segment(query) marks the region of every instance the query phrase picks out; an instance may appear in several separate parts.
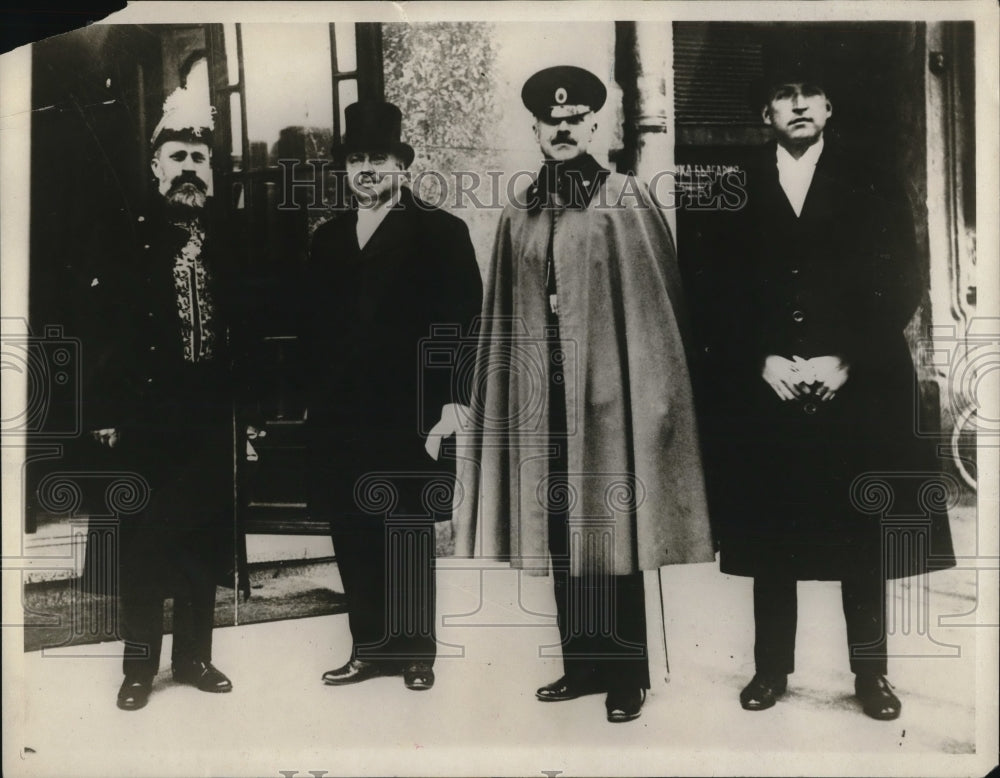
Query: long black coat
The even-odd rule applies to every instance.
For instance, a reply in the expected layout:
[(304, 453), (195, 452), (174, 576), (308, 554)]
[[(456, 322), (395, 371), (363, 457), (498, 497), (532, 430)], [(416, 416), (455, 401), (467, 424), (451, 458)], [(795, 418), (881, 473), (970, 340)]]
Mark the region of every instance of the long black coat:
[[(97, 245), (90, 246), (81, 277), (87, 322), (82, 326), (84, 364), (83, 429), (116, 428), (120, 441), (112, 450), (85, 439), (87, 464), (97, 472), (130, 472), (142, 479), (134, 497), (90, 506), (99, 513), (112, 512), (120, 518), (120, 585), (152, 587), (169, 597), (173, 581), (190, 565), (208, 566), (220, 585), (234, 586), (235, 571), (240, 571), (240, 588), (247, 593), (245, 537), (234, 522), (233, 400), (239, 395), (229, 328), (240, 310), (229, 246), (210, 225), (200, 254), (210, 273), (209, 290), (214, 302), (214, 359), (199, 363), (185, 362), (173, 273), (174, 257), (187, 240), (187, 232), (167, 222), (158, 210), (139, 218), (133, 229), (102, 233)], [(106, 557), (90, 549), (87, 564), (108, 564)], [(98, 588), (104, 577), (91, 569), (85, 579)]]
[[(467, 403), (476, 343), (467, 336), (482, 304), (482, 283), (468, 229), (462, 220), (417, 200), (404, 186), (398, 203), (386, 216), (362, 250), (356, 238), (357, 211), (343, 211), (315, 231), (304, 296), (303, 342), (306, 346), (311, 513), (322, 519), (363, 518), (384, 513), (433, 514), (437, 520), (450, 519), (450, 500), (440, 490), (425, 494), (429, 482), (448, 470), (444, 460), (434, 461), (424, 449), (425, 439), (447, 403)], [(394, 506), (383, 505), (376, 483), (380, 479), (392, 485)]]
[[(741, 210), (713, 215), (706, 223), (706, 275), (699, 318), (705, 364), (698, 386), (708, 466), (708, 483), (723, 572), (749, 576), (779, 569), (791, 571), (800, 579), (838, 579), (863, 566), (883, 564), (889, 577), (954, 565), (946, 512), (917, 498), (922, 485), (940, 481), (933, 449), (914, 435), (918, 386), (904, 331), (922, 296), (911, 215), (903, 192), (888, 179), (852, 163), (828, 145), (821, 156), (800, 217), (796, 217), (778, 181), (773, 143), (747, 164), (746, 205)], [(763, 360), (772, 354), (788, 358), (839, 355), (850, 365), (849, 379), (827, 404), (809, 397), (783, 403), (761, 377)], [(902, 549), (896, 545), (900, 530), (913, 542), (913, 548)], [(893, 505), (878, 505), (884, 487), (892, 492)]]

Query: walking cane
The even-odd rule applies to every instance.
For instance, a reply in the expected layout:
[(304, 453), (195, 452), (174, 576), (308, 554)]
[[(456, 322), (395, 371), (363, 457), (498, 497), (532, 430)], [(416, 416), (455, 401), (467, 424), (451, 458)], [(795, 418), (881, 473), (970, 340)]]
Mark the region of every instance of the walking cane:
[(659, 595), (660, 611), (661, 633), (662, 638), (665, 662), (665, 682), (670, 683), (670, 671), (667, 643), (664, 602), (662, 576), (662, 566), (657, 569), (657, 576)]

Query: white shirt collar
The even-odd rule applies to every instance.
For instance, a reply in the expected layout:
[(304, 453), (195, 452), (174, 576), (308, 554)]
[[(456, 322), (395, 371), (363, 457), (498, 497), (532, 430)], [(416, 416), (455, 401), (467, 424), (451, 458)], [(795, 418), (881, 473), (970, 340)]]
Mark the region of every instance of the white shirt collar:
[(357, 210), (357, 219), (356, 230), (359, 246), (363, 248), (390, 211), (400, 202), (400, 190), (396, 189), (387, 201), (369, 207), (359, 206)]
[(371, 218), (376, 217), (380, 219), (384, 217), (385, 213), (399, 203), (400, 197), (400, 191), (397, 187), (386, 201), (371, 206), (359, 205), (357, 210), (359, 217)]
[(824, 147), (824, 137), (821, 135), (818, 141), (810, 146), (799, 159), (795, 159), (779, 142), (776, 152), (776, 160), (779, 167), (804, 167), (816, 165)]
[(800, 216), (812, 182), (818, 160), (823, 149), (823, 139), (821, 135), (819, 140), (807, 149), (799, 159), (795, 159), (784, 147), (778, 144), (776, 155), (776, 163), (779, 182), (796, 216)]

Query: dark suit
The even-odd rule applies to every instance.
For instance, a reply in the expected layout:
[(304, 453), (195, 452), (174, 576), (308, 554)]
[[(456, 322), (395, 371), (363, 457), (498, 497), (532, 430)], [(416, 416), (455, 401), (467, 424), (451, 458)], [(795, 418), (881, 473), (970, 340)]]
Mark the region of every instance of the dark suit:
[[(707, 219), (703, 247), (707, 278), (701, 302), (709, 313), (700, 317), (700, 333), (707, 355), (701, 401), (711, 500), (724, 573), (755, 576), (758, 671), (791, 672), (795, 626), (795, 580), (807, 579), (842, 580), (853, 669), (885, 670), (883, 581), (954, 564), (946, 513), (918, 503), (919, 484), (933, 480), (938, 469), (932, 448), (914, 435), (916, 376), (903, 330), (914, 313), (922, 295), (910, 209), (902, 190), (888, 177), (859, 164), (827, 145), (820, 158), (800, 215), (796, 216), (779, 182), (773, 143), (748, 162), (745, 208)], [(821, 402), (814, 395), (783, 402), (760, 376), (767, 355), (806, 358), (837, 354), (849, 365), (849, 378), (831, 402)], [(925, 515), (912, 526), (912, 537), (925, 539), (909, 548), (890, 548), (881, 515), (867, 510), (856, 480), (870, 473), (883, 473), (896, 498), (896, 512)]]
[[(398, 204), (390, 210), (364, 247), (358, 248), (356, 211), (342, 212), (318, 228), (313, 239), (305, 300), (303, 341), (307, 347), (310, 459), (310, 509), (315, 516), (329, 520), (348, 605), (356, 658), (399, 662), (434, 658), (434, 521), (450, 519), (454, 467), (443, 458), (435, 462), (423, 448), (427, 434), (440, 417), (443, 404), (468, 401), (468, 386), (462, 386), (461, 344), (481, 306), (482, 285), (467, 227), (461, 220), (419, 201), (404, 186)], [(432, 342), (444, 362), (425, 356)]]
[[(182, 329), (181, 299), (175, 281), (174, 262), (189, 236), (157, 211), (139, 219), (134, 230), (105, 235), (90, 251), (85, 293), (89, 322), (84, 338), (85, 385), (83, 407), (86, 430), (116, 428), (120, 440), (112, 450), (92, 444), (88, 464), (98, 470), (133, 471), (146, 483), (148, 501), (118, 511), (117, 549), (126, 674), (151, 677), (158, 671), (165, 597), (174, 597), (173, 661), (210, 660), (216, 585), (234, 586), (238, 569), (246, 592), (244, 539), (233, 524), (233, 419), (234, 379), (227, 325), (235, 317), (227, 246), (208, 230), (199, 256), (207, 273), (206, 295), (201, 298), (204, 320), (195, 335)], [(96, 549), (87, 551), (90, 565), (109, 563)], [(105, 580), (99, 572), (88, 571), (85, 581)]]

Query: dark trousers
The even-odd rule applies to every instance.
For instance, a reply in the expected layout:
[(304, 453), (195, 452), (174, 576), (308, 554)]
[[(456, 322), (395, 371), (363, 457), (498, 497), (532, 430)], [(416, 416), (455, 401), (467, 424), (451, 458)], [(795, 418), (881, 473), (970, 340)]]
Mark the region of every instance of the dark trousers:
[[(649, 678), (643, 574), (619, 575), (597, 573), (578, 576), (570, 575), (570, 554), (572, 526), (566, 511), (550, 510), (548, 516), (548, 541), (554, 581), (554, 589), (565, 675), (575, 683), (594, 686), (606, 690), (616, 688), (650, 688)], [(564, 384), (560, 359), (552, 357), (549, 387), (549, 439), (558, 449), (551, 466), (549, 482), (550, 505), (557, 505), (562, 501), (555, 495), (567, 493), (566, 473), (568, 469), (566, 445), (567, 427)], [(555, 334), (549, 342), (550, 353), (561, 347)], [(593, 567), (606, 568), (612, 560), (601, 560)]]
[(433, 664), (436, 653), (435, 631), (436, 593), (434, 562), (435, 532), (433, 521), (420, 519), (387, 519), (364, 517), (360, 519), (338, 519), (331, 523), (332, 540), (348, 606), (349, 622), (354, 644), (352, 658), (402, 666), (417, 661)]
[(549, 519), (549, 549), (551, 555), (557, 616), (565, 675), (576, 684), (593, 686), (606, 690), (616, 688), (650, 688), (649, 678), (643, 574), (617, 575), (600, 574), (577, 576), (570, 575), (569, 554), (569, 532), (564, 514), (552, 513)]
[[(135, 582), (123, 588), (120, 598), (122, 625), (122, 636), (125, 642), (123, 673), (129, 677), (152, 678), (158, 672), (163, 634), (163, 616), (164, 596), (160, 587), (149, 582)], [(172, 663), (177, 664), (198, 660), (211, 662), (216, 585), (207, 569), (195, 566), (174, 583)]]
[[(754, 577), (755, 659), (757, 673), (788, 674), (794, 671), (795, 636), (797, 621), (797, 582), (794, 578), (776, 575)], [(887, 649), (885, 631), (885, 604), (884, 581), (879, 572), (845, 577), (841, 582), (843, 607), (846, 623), (851, 672), (858, 674), (870, 673), (883, 675), (887, 673)]]

